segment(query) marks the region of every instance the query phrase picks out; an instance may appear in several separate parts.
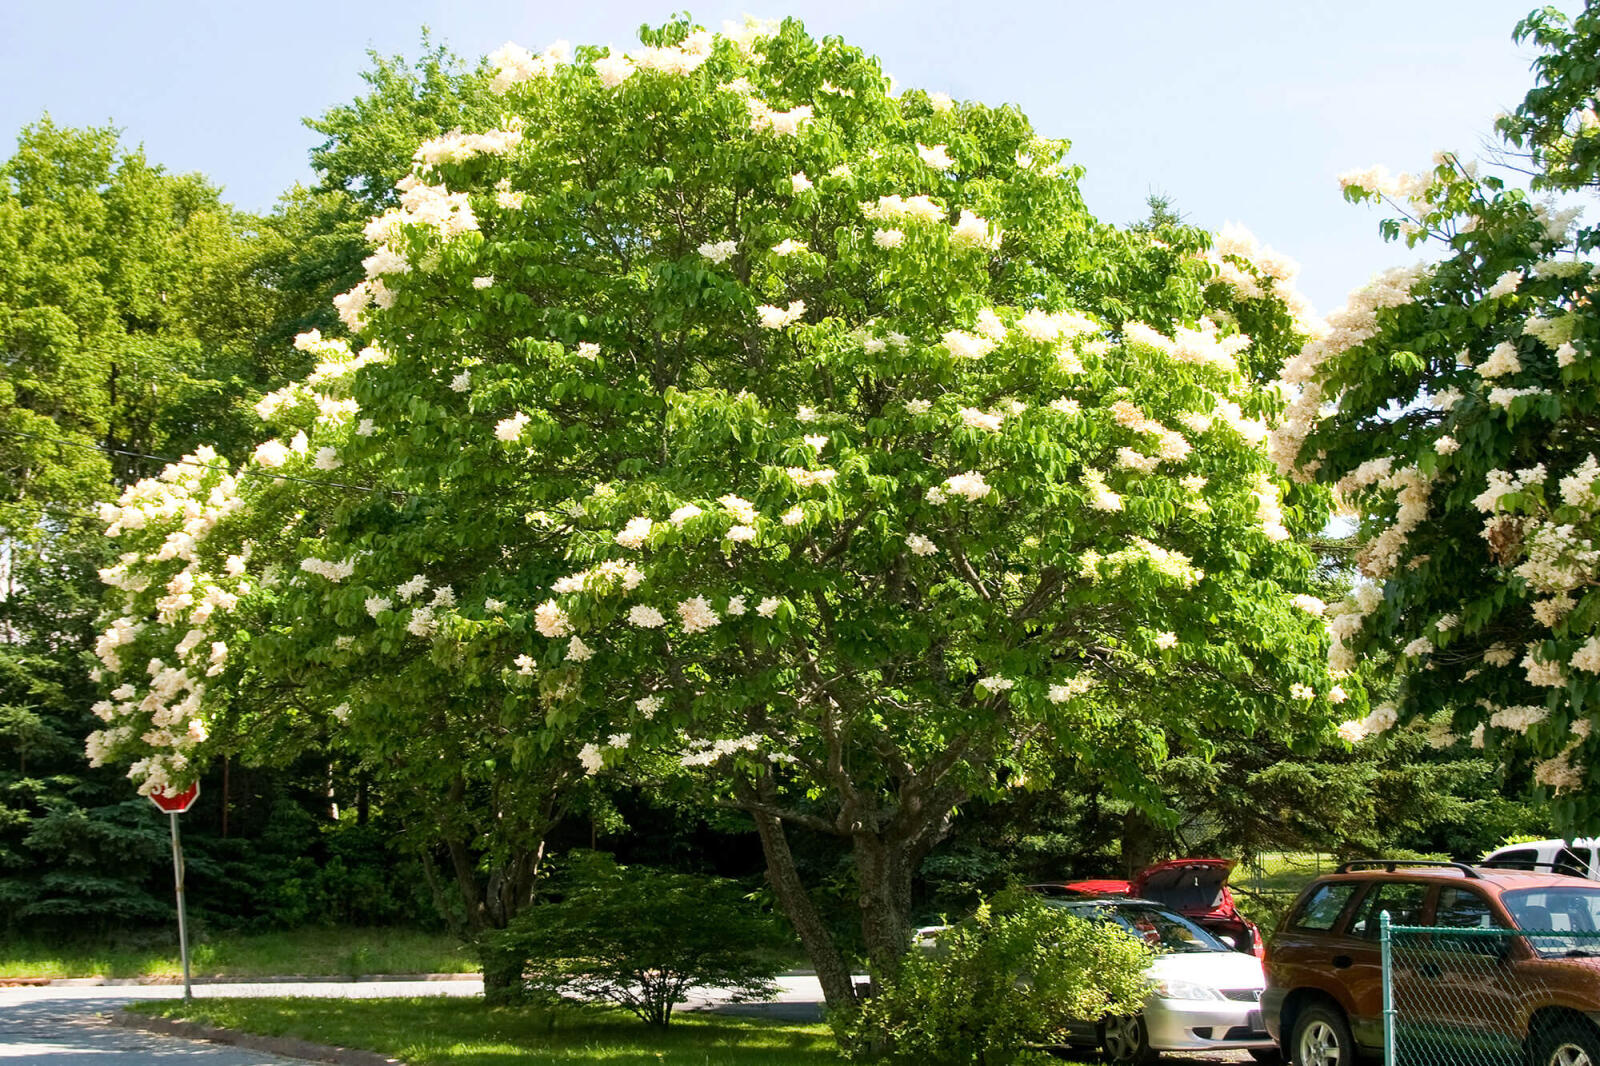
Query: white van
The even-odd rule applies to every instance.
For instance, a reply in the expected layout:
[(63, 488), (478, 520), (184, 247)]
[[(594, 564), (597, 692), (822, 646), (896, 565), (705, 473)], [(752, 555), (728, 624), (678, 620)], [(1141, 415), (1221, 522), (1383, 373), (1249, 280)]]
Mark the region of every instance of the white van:
[(1573, 841), (1555, 840), (1536, 841), (1505, 846), (1492, 851), (1484, 857), (1483, 864), (1509, 869), (1517, 869), (1564, 874), (1600, 880), (1600, 838), (1586, 838)]

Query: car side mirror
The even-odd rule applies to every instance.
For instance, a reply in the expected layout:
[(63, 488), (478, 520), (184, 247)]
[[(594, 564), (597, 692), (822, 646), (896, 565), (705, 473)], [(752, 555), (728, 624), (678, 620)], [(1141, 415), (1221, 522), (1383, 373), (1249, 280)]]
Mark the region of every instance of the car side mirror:
[(1222, 935), (1217, 938), (1231, 950), (1237, 950), (1238, 946), (1237, 940), (1232, 935)]

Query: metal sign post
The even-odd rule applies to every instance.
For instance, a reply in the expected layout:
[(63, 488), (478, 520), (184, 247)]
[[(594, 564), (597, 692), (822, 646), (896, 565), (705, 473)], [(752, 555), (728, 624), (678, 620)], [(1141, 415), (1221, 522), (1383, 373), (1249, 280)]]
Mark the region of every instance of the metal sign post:
[(1386, 908), (1380, 914), (1380, 942), (1383, 1046), (1384, 1066), (1395, 1066), (1396, 1055), (1394, 1027), (1395, 1013), (1393, 998), (1393, 975), (1391, 917)]
[(184, 892), (185, 868), (180, 842), (177, 811), (169, 814), (170, 821), (180, 948), (183, 975), (184, 999), (192, 998), (190, 965), (187, 944), (185, 896)]
[(185, 867), (181, 847), (178, 823), (178, 816), (189, 809), (198, 797), (199, 787), (197, 782), (184, 791), (170, 794), (160, 789), (151, 793), (150, 798), (158, 808), (168, 813), (170, 822), (178, 927), (183, 975), (184, 999), (192, 999), (190, 964), (187, 943), (185, 892)]

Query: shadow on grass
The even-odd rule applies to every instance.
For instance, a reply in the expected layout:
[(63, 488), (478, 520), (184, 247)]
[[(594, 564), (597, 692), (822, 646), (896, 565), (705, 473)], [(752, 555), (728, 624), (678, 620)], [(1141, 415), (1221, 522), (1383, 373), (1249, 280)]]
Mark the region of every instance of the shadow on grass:
[(158, 1001), (136, 1005), (140, 1012), (251, 1032), (384, 1052), (415, 1066), (452, 1063), (467, 1066), (539, 1066), (558, 1063), (644, 1062), (668, 1066), (817, 1066), (841, 1062), (832, 1034), (825, 1024), (785, 1022), (701, 1013), (678, 1014), (666, 1030), (650, 1028), (624, 1012), (596, 1007), (491, 1007), (478, 1000), (428, 998), (343, 1000), (286, 997), (269, 999), (206, 999), (192, 1002)]

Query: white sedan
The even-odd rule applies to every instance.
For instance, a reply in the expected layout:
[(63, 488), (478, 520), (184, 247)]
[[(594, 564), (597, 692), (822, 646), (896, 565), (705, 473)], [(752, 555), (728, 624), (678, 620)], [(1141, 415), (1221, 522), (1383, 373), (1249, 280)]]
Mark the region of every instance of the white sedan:
[(1127, 1064), (1150, 1063), (1163, 1051), (1243, 1050), (1264, 1064), (1279, 1061), (1277, 1048), (1263, 1026), (1259, 1002), (1266, 979), (1259, 959), (1240, 952), (1187, 919), (1153, 902), (1122, 897), (1097, 899), (1049, 899), (1050, 904), (1082, 918), (1109, 922), (1144, 941), (1159, 953), (1146, 972), (1153, 989), (1139, 1015), (1110, 1019), (1082, 1031), (1080, 1041), (1098, 1043), (1112, 1062)]

